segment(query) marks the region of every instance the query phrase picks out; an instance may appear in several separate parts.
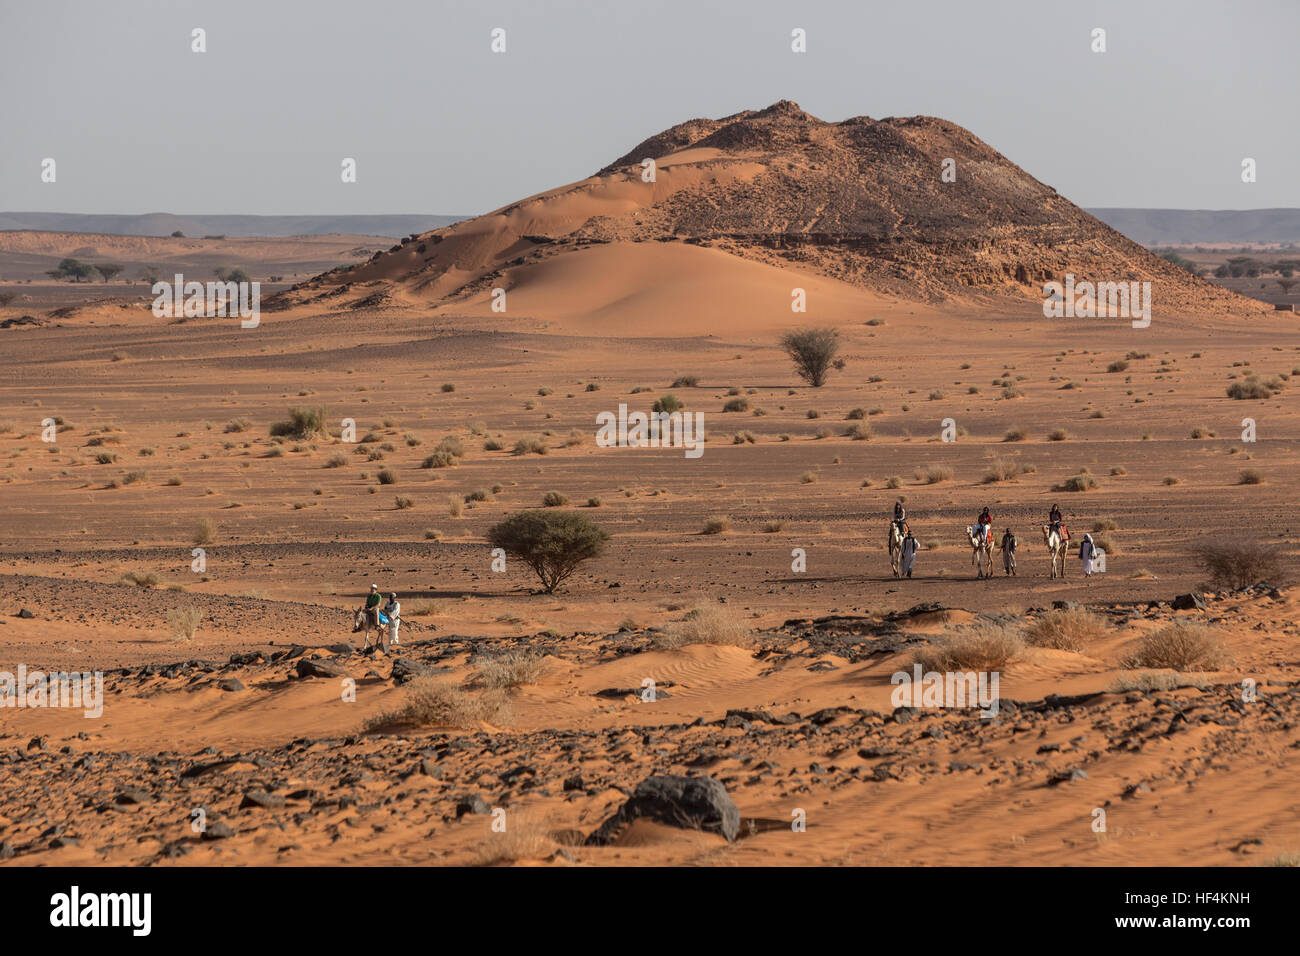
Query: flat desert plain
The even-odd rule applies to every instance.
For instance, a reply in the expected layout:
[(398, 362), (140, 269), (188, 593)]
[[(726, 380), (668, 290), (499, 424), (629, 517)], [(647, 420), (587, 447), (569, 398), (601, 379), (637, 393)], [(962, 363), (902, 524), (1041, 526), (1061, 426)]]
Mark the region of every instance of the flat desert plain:
[[(1290, 546), (1296, 505), (1297, 417), (1286, 381), (1272, 399), (1228, 399), (1234, 377), (1288, 378), (1300, 360), (1300, 335), (1284, 319), (1156, 316), (1147, 330), (1116, 320), (1047, 320), (1038, 309), (945, 311), (879, 299), (838, 317), (847, 365), (818, 390), (799, 382), (772, 334), (720, 305), (708, 335), (643, 325), (618, 335), (566, 328), (564, 321), (391, 310), (268, 312), (255, 330), (221, 318), (173, 322), (135, 307), (75, 310), (56, 325), (2, 331), (0, 668), (105, 670), (105, 704), (98, 720), (67, 709), (0, 709), (7, 786), (0, 801), (0, 833), (8, 863), (237, 864), (550, 862), (556, 864), (1253, 864), (1299, 851), (1295, 593), (1284, 588), (1208, 592), (1205, 610), (1172, 610), (1170, 600), (1203, 584), (1198, 548), (1244, 536)], [(1001, 712), (991, 720), (966, 710), (892, 708), (890, 676), (969, 627), (1025, 628), (1048, 618), (1054, 601), (1090, 606), (1096, 627), (1074, 650), (1026, 643), (1001, 670)], [(550, 596), (521, 565), (494, 573), (485, 531), (507, 513), (539, 506), (554, 491), (612, 533), (609, 548)], [(646, 776), (703, 773), (724, 783), (742, 818), (737, 839), (640, 819), (609, 845), (583, 845)], [(595, 416), (623, 404), (642, 412), (668, 392), (705, 417), (706, 450), (596, 447)], [(1207, 625), (1222, 645), (1217, 671), (1192, 673), (1127, 666), (1144, 637), (1177, 621)], [(1055, 502), (1076, 534), (1105, 527), (1108, 570), (1085, 581), (1072, 554), (1064, 580), (1051, 579), (1039, 528)], [(350, 651), (352, 613), (372, 582), (401, 594), (407, 626), (388, 656)], [(466, 688), (461, 727), (375, 727), (374, 716), (401, 710), (414, 676)], [(964, 531), (984, 504), (1020, 537), (1018, 576), (977, 581)], [(295, 406), (325, 407), (331, 428), (352, 417), (359, 441), (273, 439), (269, 430)], [(894, 498), (903, 497), (922, 546), (913, 579), (893, 578), (883, 541)], [(464, 447), (454, 466), (421, 467), (447, 435)], [(191, 608), (202, 617), (191, 638), (174, 631), (168, 617)], [(1078, 493), (1057, 489), (1086, 469), (1098, 486)], [(41, 441), (42, 419), (58, 416), (57, 442)], [(1258, 682), (1258, 703), (1241, 704), (1241, 681)], [(526, 438), (541, 439), (545, 454), (512, 452)], [(503, 835), (491, 827), (498, 806), (512, 823)], [(1255, 419), (1257, 441), (1241, 441), (1245, 417)], [(197, 807), (212, 832), (194, 832)], [(207, 566), (192, 571), (199, 539)]]

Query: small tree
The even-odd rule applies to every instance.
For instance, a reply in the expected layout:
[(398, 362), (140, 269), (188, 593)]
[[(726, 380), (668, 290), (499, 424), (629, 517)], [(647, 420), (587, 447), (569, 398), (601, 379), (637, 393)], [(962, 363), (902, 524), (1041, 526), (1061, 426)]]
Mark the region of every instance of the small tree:
[(245, 270), (237, 267), (229, 271), (225, 276), (224, 281), (239, 283), (249, 283), (253, 280)]
[(17, 291), (8, 290), (0, 291), (0, 307), (6, 307), (16, 299), (18, 295)]
[(1242, 539), (1220, 544), (1206, 545), (1196, 554), (1200, 565), (1210, 576), (1213, 586), (1240, 589), (1265, 581), (1277, 587), (1286, 581), (1282, 554), (1278, 548), (1255, 539)]
[(821, 387), (840, 347), (838, 330), (832, 328), (799, 329), (785, 333), (780, 340), (781, 345), (794, 363), (796, 372), (812, 387)]
[(601, 554), (609, 537), (608, 533), (585, 516), (575, 512), (530, 510), (511, 515), (489, 529), (487, 535), (490, 544), (523, 561), (537, 574), (546, 593), (554, 593), (560, 584), (573, 574), (582, 562)]
[(123, 266), (115, 264), (99, 264), (95, 267), (103, 278), (106, 284), (114, 277), (123, 271)]

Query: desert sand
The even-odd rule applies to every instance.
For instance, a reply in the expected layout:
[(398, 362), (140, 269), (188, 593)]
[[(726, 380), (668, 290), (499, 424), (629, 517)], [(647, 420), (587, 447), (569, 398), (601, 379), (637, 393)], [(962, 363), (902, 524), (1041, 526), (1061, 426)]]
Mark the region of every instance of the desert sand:
[[(1300, 852), (1296, 595), (1281, 579), (1246, 589), (1208, 588), (1203, 609), (1170, 605), (1207, 582), (1195, 556), (1209, 543), (1249, 536), (1291, 551), (1300, 424), (1289, 396), (1300, 361), (1296, 319), (1193, 278), (1097, 223), (955, 126), (929, 119), (818, 125), (790, 103), (731, 121), (697, 121), (652, 138), (591, 179), (405, 242), (358, 266), (295, 284), (248, 330), (227, 319), (155, 319), (144, 292), (82, 301), (82, 287), (51, 287), (0, 312), (43, 320), (0, 330), (0, 668), (105, 670), (105, 712), (0, 708), (0, 756), (13, 783), (0, 798), (0, 863), (156, 865), (316, 863), (1251, 865)], [(1026, 644), (1001, 669), (1001, 712), (989, 720), (968, 710), (892, 707), (890, 677), (948, 636), (983, 626), (1017, 633), (1049, 617), (1053, 604), (1091, 608), (1097, 629), (1074, 650)], [(486, 529), (554, 491), (613, 535), (607, 550), (551, 596), (518, 564), (494, 573)], [(740, 811), (737, 838), (638, 819), (605, 846), (588, 839), (654, 773), (716, 778)], [(1154, 282), (1153, 320), (1043, 318), (1041, 282), (1061, 266)], [(891, 164), (857, 194), (835, 172), (851, 149), (971, 157), (976, 194), (961, 203), (902, 193)], [(668, 392), (705, 417), (706, 450), (597, 447), (595, 416), (624, 404), (643, 411)], [(1127, 667), (1144, 637), (1175, 622), (1205, 625), (1222, 650), (1213, 670)], [(494, 705), (458, 726), (375, 725), (429, 679)], [(838, 327), (845, 365), (816, 390), (796, 378), (777, 336), (802, 324)], [(1093, 530), (1108, 552), (1107, 572), (1084, 579), (1071, 552), (1065, 579), (1051, 579), (1040, 530), (1054, 502), (1077, 537)], [(351, 618), (371, 582), (400, 594), (408, 627), (389, 654), (360, 654)], [(984, 505), (1020, 538), (1018, 575), (977, 580), (964, 530)], [(889, 513), (900, 495), (923, 547), (911, 580), (892, 576), (884, 544)], [(359, 440), (272, 437), (291, 407), (324, 407), (330, 430), (353, 418)], [(673, 641), (700, 607), (732, 636), (717, 642)], [(823, 151), (813, 171), (790, 168), (804, 128)], [(517, 686), (488, 687), (503, 658), (530, 662)], [(772, 176), (800, 183), (808, 208), (782, 208)], [(465, 450), (449, 468), (421, 464), (448, 435)], [(168, 614), (191, 609), (202, 617), (193, 637), (177, 638)], [(943, 243), (910, 228), (923, 208), (945, 224)], [(1254, 375), (1270, 397), (1235, 401), (1227, 389)], [(192, 570), (198, 523), (208, 521), (203, 571)], [(660, 156), (657, 184), (640, 182), (640, 156)], [(844, 238), (890, 221), (865, 250)], [(512, 452), (526, 438), (541, 439), (546, 454)], [(790, 312), (794, 287), (806, 290), (808, 312)], [(1063, 491), (1085, 469), (1095, 488)], [(42, 421), (53, 416), (58, 441), (42, 442)], [(210, 833), (190, 827), (202, 806)]]

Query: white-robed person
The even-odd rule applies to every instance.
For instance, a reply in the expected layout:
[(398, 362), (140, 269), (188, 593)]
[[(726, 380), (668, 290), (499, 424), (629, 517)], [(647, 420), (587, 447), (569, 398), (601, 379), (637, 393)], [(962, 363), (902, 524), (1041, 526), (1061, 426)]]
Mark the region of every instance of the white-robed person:
[(1093, 563), (1095, 552), (1095, 547), (1091, 535), (1086, 533), (1080, 546), (1079, 557), (1082, 562), (1082, 573), (1086, 576), (1090, 576), (1093, 572)]
[(388, 621), (389, 644), (395, 645), (399, 643), (400, 611), (400, 604), (397, 599), (397, 592), (390, 592), (387, 601), (382, 610)]
[(911, 578), (916, 554), (919, 544), (917, 540), (909, 529), (903, 540), (901, 548), (901, 573), (906, 577)]

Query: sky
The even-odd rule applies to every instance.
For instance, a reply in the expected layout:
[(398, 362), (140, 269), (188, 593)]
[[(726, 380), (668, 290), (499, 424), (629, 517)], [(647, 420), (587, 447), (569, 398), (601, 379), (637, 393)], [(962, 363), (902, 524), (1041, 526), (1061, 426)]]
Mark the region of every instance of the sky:
[[(568, 0), (216, 0), (0, 0), (0, 210), (135, 214), (475, 214), (586, 177), (654, 133), (692, 117), (718, 117), (788, 99), (824, 120), (929, 114), (959, 123), (1036, 177), (1083, 207), (1125, 206), (1226, 209), (1300, 207), (1300, 129), (1295, 110), (1300, 84), (1300, 0), (609, 0), (603, 3)], [(807, 53), (791, 51), (791, 30), (806, 30)], [(342, 183), (343, 159), (356, 160), (356, 182)], [(193, 29), (205, 30), (207, 51), (191, 51)], [(1241, 182), (1245, 158), (1256, 160), (1256, 182)], [(493, 29), (505, 29), (505, 53), (491, 51)], [(42, 182), (42, 162), (54, 158), (56, 182)], [(1095, 28), (1105, 29), (1106, 52), (1092, 51)]]

